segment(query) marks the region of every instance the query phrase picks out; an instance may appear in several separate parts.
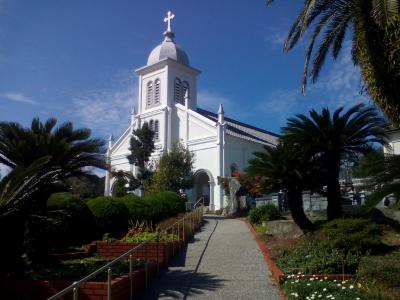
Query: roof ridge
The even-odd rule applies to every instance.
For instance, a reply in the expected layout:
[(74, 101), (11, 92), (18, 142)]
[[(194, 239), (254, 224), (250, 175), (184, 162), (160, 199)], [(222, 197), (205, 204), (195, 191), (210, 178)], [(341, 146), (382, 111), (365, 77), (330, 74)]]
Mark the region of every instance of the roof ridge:
[[(269, 131), (252, 125), (244, 123), (228, 117), (224, 117), (226, 121), (230, 121), (232, 123), (239, 125), (255, 130), (268, 134), (269, 134), (276, 137), (280, 137), (280, 135)], [(202, 111), (213, 115), (217, 118), (217, 114), (213, 112), (201, 108), (197, 108), (197, 109)]]

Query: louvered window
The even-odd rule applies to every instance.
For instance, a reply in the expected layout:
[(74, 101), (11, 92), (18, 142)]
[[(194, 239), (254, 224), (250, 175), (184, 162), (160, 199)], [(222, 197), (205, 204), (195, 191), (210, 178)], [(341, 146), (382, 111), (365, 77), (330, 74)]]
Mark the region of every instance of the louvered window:
[(154, 104), (156, 105), (160, 103), (160, 79), (156, 79), (154, 83)]
[(159, 140), (159, 122), (160, 121), (156, 120), (154, 122), (154, 140), (157, 141)]
[(178, 78), (176, 78), (175, 81), (174, 96), (175, 102), (183, 104), (182, 86), (181, 80)]
[(154, 121), (152, 120), (149, 121), (149, 126), (150, 130), (154, 131)]
[(183, 81), (182, 86), (183, 104), (184, 102), (184, 96), (185, 98), (186, 91), (188, 91), (188, 95), (190, 99), (190, 94), (189, 83), (187, 81)]
[(149, 107), (152, 105), (153, 91), (153, 82), (151, 81), (150, 80), (147, 84), (147, 89), (146, 102), (146, 106)]

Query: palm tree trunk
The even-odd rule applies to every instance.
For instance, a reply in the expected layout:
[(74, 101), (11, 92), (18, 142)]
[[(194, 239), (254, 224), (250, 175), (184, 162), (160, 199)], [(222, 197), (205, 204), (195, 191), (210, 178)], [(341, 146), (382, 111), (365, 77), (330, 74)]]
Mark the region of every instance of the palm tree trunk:
[(340, 189), (339, 179), (340, 165), (340, 158), (339, 163), (335, 164), (330, 163), (328, 168), (327, 183), (327, 200), (328, 204), (327, 209), (327, 217), (329, 221), (334, 219), (341, 218), (342, 216), (341, 196)]
[(303, 206), (302, 191), (303, 190), (297, 189), (291, 189), (287, 191), (288, 202), (289, 208), (294, 222), (298, 225), (301, 230), (305, 233), (314, 231), (315, 228), (313, 223), (308, 219), (304, 212)]

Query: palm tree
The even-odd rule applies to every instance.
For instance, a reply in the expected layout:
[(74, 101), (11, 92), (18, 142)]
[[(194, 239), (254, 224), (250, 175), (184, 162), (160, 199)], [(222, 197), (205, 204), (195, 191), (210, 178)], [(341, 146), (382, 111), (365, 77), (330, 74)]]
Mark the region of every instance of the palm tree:
[[(302, 79), (302, 92), (305, 93), (308, 77), (315, 83), (327, 55), (330, 50), (334, 59), (336, 59), (341, 49), (348, 30), (352, 30), (352, 54), (354, 63), (360, 66), (366, 89), (371, 97), (389, 118), (395, 122), (400, 122), (400, 88), (400, 43), (400, 13), (398, 0), (306, 0), (297, 18), (291, 27), (284, 45), (284, 51), (289, 52), (312, 26), (312, 31), (308, 42)], [(314, 50), (317, 42), (319, 46)], [(274, 1), (267, 0), (268, 4)]]
[[(30, 220), (42, 220), (41, 225), (46, 218), (47, 199), (49, 195), (65, 179), (73, 177), (83, 177), (90, 173), (88, 167), (106, 168), (103, 141), (96, 139), (90, 139), (90, 129), (74, 129), (72, 123), (65, 123), (56, 128), (56, 119), (50, 119), (43, 123), (37, 118), (32, 121), (30, 128), (24, 128), (20, 124), (12, 122), (0, 122), (0, 162), (11, 168), (11, 172), (0, 181), (0, 228), (2, 236), (6, 236), (15, 259), (10, 261), (11, 267), (20, 257), (24, 240), (28, 239), (32, 242), (35, 236), (35, 230), (40, 233), (43, 228), (35, 228), (28, 224)], [(0, 253), (0, 257), (10, 258), (11, 254), (4, 255)]]
[(85, 176), (88, 172), (87, 167), (106, 168), (103, 148), (104, 142), (99, 139), (90, 139), (90, 129), (75, 129), (72, 123), (68, 122), (63, 124), (56, 128), (57, 120), (53, 118), (49, 119), (44, 123), (40, 122), (39, 118), (35, 118), (32, 122), (30, 128), (24, 128), (19, 123), (11, 122), (0, 122), (0, 163), (1, 163), (13, 169), (19, 166), (28, 167), (38, 159), (47, 156), (51, 157), (48, 166), (58, 167), (61, 168), (60, 179), (76, 176), (75, 177)]
[(363, 104), (359, 104), (350, 108), (347, 112), (343, 112), (343, 107), (338, 109), (331, 115), (329, 109), (325, 108), (320, 114), (314, 110), (310, 110), (310, 116), (308, 117), (302, 114), (288, 120), (287, 126), (283, 128), (283, 140), (288, 143), (301, 146), (303, 150), (311, 155), (318, 157), (318, 162), (326, 171), (327, 198), (328, 202), (327, 215), (329, 220), (342, 217), (341, 198), (339, 180), (339, 174), (342, 157), (347, 157), (352, 158), (362, 153), (366, 153), (372, 150), (374, 143), (384, 144), (386, 139), (385, 131), (386, 123), (384, 119), (378, 115), (377, 111), (372, 107), (367, 107)]
[(313, 231), (315, 226), (312, 223), (306, 216), (303, 209), (303, 204), (302, 191), (305, 189), (313, 189), (315, 185), (315, 179), (321, 178), (317, 174), (318, 170), (316, 168), (318, 165), (312, 162), (312, 159), (306, 158), (300, 148), (295, 146), (284, 143), (279, 143), (276, 148), (265, 146), (263, 152), (254, 152), (255, 158), (249, 161), (249, 166), (247, 170), (250, 174), (262, 177), (265, 189), (278, 191), (285, 190), (287, 197), (290, 211), (294, 221), (304, 232)]

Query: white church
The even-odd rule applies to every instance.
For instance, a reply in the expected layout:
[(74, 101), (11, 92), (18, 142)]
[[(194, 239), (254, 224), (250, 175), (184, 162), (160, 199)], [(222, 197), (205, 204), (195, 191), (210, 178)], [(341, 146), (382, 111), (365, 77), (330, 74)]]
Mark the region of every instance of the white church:
[[(123, 134), (113, 143), (110, 137), (107, 154), (112, 169), (128, 171), (136, 175), (136, 167), (129, 164), (127, 157), (130, 153), (129, 149), (132, 132), (146, 121), (155, 133), (155, 150), (150, 159), (155, 160), (165, 151), (169, 151), (176, 142), (180, 142), (188, 148), (194, 155), (194, 166), (195, 176), (193, 188), (186, 192), (190, 201), (195, 202), (203, 196), (212, 211), (224, 208), (224, 194), (222, 185), (218, 185), (218, 177), (229, 176), (235, 171), (240, 171), (247, 167), (248, 160), (252, 158), (253, 152), (261, 150), (264, 145), (275, 146), (278, 141), (278, 135), (226, 117), (221, 103), (217, 112), (211, 112), (198, 107), (197, 98), (197, 77), (201, 72), (190, 65), (188, 57), (184, 50), (175, 43), (175, 34), (171, 30), (171, 21), (175, 16), (169, 12), (164, 20), (167, 24), (163, 42), (153, 49), (148, 57), (146, 65), (136, 70), (139, 78), (139, 85), (138, 110), (131, 113), (131, 120), (130, 124)], [(107, 171), (105, 186), (105, 196), (112, 195), (115, 180)]]

